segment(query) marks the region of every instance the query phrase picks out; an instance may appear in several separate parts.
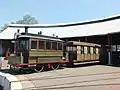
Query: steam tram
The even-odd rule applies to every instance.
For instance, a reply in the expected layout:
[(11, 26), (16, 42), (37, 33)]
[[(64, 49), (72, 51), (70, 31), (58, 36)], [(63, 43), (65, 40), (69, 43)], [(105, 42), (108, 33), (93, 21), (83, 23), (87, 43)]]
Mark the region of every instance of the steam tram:
[(65, 63), (69, 61), (63, 58), (63, 46), (64, 42), (56, 37), (52, 37), (41, 35), (32, 34), (28, 33), (21, 33), (20, 37), (19, 35), (16, 41), (16, 53), (14, 55), (10, 55), (8, 58), (9, 61), (7, 62), (11, 65), (9, 66), (22, 67), (35, 67), (36, 72), (37, 71), (41, 71), (47, 66), (48, 68), (57, 69), (58, 69), (61, 63)]
[(53, 69), (58, 69), (62, 64), (71, 65), (72, 65), (77, 62), (77, 63), (84, 62), (89, 62), (94, 60), (98, 60), (99, 62), (100, 48), (101, 46), (97, 44), (87, 43), (83, 42), (69, 41), (65, 42), (57, 37), (44, 36), (44, 35), (37, 34), (25, 33), (21, 33), (16, 40), (15, 47), (16, 52), (14, 54), (10, 54), (8, 58), (9, 61), (7, 62), (10, 64), (11, 68), (14, 67), (29, 67), (33, 68), (37, 71), (39, 72), (44, 70), (45, 67)]

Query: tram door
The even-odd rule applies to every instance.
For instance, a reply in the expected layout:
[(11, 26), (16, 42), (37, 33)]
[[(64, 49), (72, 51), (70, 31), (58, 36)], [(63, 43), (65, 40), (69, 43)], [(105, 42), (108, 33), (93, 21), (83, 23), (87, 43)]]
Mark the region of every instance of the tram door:
[(70, 62), (73, 62), (73, 60), (77, 60), (77, 50), (76, 46), (68, 46), (67, 49), (68, 54), (68, 58)]
[(103, 45), (102, 45), (100, 49), (100, 63), (103, 64), (108, 64), (108, 51), (107, 53), (108, 47)]
[(28, 63), (29, 51), (28, 53), (29, 47), (29, 39), (27, 38), (20, 38), (22, 39), (18, 39), (17, 42), (17, 47), (16, 45), (17, 49), (16, 48), (17, 52), (17, 54), (19, 57), (22, 52), (23, 59), (23, 63)]

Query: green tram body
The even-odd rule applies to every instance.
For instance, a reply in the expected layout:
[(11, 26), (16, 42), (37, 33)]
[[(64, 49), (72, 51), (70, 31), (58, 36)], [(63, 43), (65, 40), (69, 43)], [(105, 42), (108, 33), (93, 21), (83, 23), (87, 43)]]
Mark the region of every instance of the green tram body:
[(22, 67), (23, 66), (29, 66), (31, 67), (32, 65), (35, 66), (35, 70), (37, 67), (37, 71), (42, 71), (45, 65), (47, 68), (58, 69), (60, 64), (73, 65), (75, 63), (86, 62), (97, 61), (95, 60), (100, 61), (100, 51), (101, 45), (90, 43), (85, 42), (69, 41), (65, 42), (56, 37), (53, 37), (41, 35), (26, 33), (21, 33), (16, 40), (16, 44), (15, 42), (16, 51), (15, 54), (12, 55), (12, 53), (8, 58), (8, 63), (12, 66)]
[(15, 55), (10, 55), (8, 58), (9, 62), (8, 63), (12, 66), (26, 66), (30, 65), (32, 66), (37, 65), (35, 66), (40, 68), (39, 69), (43, 68), (43, 66), (48, 66), (48, 68), (52, 67), (52, 69), (57, 69), (59, 64), (68, 62), (68, 60), (65, 60), (63, 57), (63, 47), (64, 41), (61, 40), (56, 37), (52, 37), (41, 35), (32, 34), (28, 33), (21, 33), (20, 37), (19, 35), (18, 37), (15, 44), (17, 45), (15, 45), (16, 47), (16, 51)]

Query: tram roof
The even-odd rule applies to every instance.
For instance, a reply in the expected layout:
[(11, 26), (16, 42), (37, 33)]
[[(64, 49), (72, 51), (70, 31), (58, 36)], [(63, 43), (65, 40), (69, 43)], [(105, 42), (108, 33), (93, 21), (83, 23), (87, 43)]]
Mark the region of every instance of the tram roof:
[(92, 20), (83, 21), (68, 23), (51, 24), (35, 24), (31, 25), (15, 24), (9, 24), (7, 28), (2, 32), (0, 34), (0, 39), (13, 39), (14, 37), (14, 33), (17, 32), (18, 28), (20, 31), (20, 33), (25, 32), (25, 27), (28, 27), (28, 33), (31, 33), (36, 34), (40, 31), (42, 31), (42, 35), (52, 36), (54, 34), (58, 36), (59, 38), (76, 37), (90, 36), (95, 35), (104, 35), (109, 33), (120, 32), (120, 14), (116, 15), (104, 18)]
[(37, 36), (37, 34), (25, 33), (21, 33), (21, 36), (20, 34), (18, 38), (30, 38), (37, 39), (48, 40), (59, 41), (63, 41), (59, 39), (59, 38), (51, 36), (47, 36), (38, 34)]
[(101, 45), (92, 43), (84, 42), (73, 41), (69, 41), (68, 43), (67, 41), (67, 45), (73, 45), (80, 46), (78, 45), (87, 46), (96, 46), (101, 47)]

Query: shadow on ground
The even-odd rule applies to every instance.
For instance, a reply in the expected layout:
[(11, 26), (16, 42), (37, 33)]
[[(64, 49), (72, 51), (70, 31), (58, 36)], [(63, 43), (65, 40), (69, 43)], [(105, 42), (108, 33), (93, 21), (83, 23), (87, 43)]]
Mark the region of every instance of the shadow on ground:
[(97, 65), (101, 65), (100, 64), (99, 62), (95, 63), (87, 63), (81, 64), (81, 63), (76, 65), (67, 67), (68, 68), (76, 68), (85, 67)]
[[(27, 74), (35, 73), (37, 72), (32, 69), (25, 69), (24, 72), (20, 72), (18, 69), (14, 70), (4, 69), (2, 70), (0, 70), (0, 72), (7, 73), (14, 75), (18, 75)], [(64, 66), (58, 69), (59, 70), (66, 68), (77, 68), (86, 67), (90, 66), (101, 65), (101, 64), (97, 62), (98, 63), (89, 63), (81, 64), (81, 63), (70, 67)], [(46, 70), (42, 71), (43, 72), (54, 71), (51, 69), (44, 69)], [(114, 67), (120, 67), (120, 65), (111, 65)], [(105, 66), (107, 66), (106, 64)], [(27, 71), (27, 72), (26, 73), (26, 71)]]

